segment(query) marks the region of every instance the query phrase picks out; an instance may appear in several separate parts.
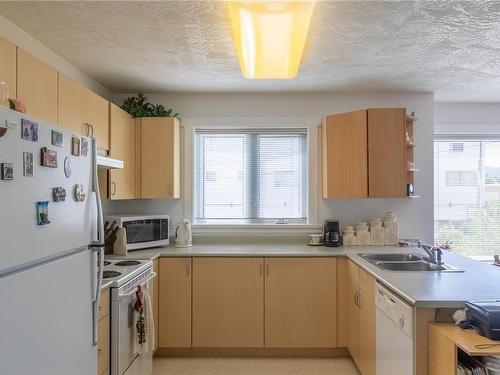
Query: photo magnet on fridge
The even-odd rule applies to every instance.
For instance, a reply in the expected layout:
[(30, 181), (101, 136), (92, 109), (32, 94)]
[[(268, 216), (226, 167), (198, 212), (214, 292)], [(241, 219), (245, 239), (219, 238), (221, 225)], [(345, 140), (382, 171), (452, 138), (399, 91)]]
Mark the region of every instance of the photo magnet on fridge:
[(54, 187), (53, 190), (53, 198), (54, 202), (61, 202), (65, 201), (66, 195), (66, 190), (62, 187)]
[(48, 206), (49, 202), (47, 201), (38, 201), (40, 202), (36, 202), (37, 212), (37, 224), (40, 225), (45, 225), (50, 223), (49, 217), (48, 214)]
[(63, 141), (63, 134), (57, 131), (53, 130), (52, 129), (51, 136), (51, 141), (52, 145), (59, 147), (62, 147)]
[(21, 119), (21, 135), (22, 139), (23, 139), (35, 142), (39, 141), (38, 140), (38, 123), (25, 119)]
[(33, 177), (34, 173), (33, 157), (33, 153), (29, 152), (23, 152), (23, 175), (27, 177)]
[(87, 138), (82, 138), (81, 141), (81, 155), (85, 157), (88, 155), (89, 147), (89, 143)]
[(1, 176), (2, 180), (13, 180), (14, 178), (14, 164), (12, 163), (1, 163)]
[(75, 136), (73, 136), (71, 146), (72, 144), (71, 150), (71, 154), (74, 156), (80, 156), (80, 138)]
[(58, 166), (57, 157), (57, 153), (56, 151), (47, 149), (47, 147), (43, 147), (42, 149), (41, 147), (41, 165), (47, 167), (53, 168), (57, 168)]

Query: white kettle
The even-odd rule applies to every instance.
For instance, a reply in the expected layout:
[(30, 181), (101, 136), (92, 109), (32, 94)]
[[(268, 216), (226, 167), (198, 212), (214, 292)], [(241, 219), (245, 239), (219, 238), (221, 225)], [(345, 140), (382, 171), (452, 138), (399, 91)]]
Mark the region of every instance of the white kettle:
[(181, 219), (177, 227), (176, 232), (175, 247), (188, 247), (192, 246), (192, 237), (191, 226), (188, 220), (186, 219)]

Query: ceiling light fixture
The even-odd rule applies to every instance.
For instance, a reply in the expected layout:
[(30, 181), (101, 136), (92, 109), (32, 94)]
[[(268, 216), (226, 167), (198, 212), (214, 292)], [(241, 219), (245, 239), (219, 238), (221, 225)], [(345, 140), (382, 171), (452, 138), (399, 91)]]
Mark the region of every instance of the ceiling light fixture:
[(233, 33), (243, 77), (250, 79), (291, 79), (297, 75), (314, 6), (314, 1), (229, 1), (229, 6), (231, 17)]

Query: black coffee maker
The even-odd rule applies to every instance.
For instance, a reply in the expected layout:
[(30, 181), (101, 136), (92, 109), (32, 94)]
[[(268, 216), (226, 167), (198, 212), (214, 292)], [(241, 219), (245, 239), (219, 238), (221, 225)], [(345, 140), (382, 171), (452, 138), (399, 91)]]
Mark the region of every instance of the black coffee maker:
[(341, 243), (340, 232), (340, 226), (338, 220), (329, 219), (325, 220), (324, 229), (324, 246), (331, 247), (339, 247)]

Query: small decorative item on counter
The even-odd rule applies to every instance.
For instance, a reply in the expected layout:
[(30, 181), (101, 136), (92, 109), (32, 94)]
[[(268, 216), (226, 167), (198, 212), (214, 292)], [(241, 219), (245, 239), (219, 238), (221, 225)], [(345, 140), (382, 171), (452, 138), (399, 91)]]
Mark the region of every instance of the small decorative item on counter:
[(34, 173), (34, 162), (33, 153), (29, 152), (23, 152), (23, 175), (27, 177), (33, 177)]
[(53, 168), (57, 168), (58, 166), (57, 156), (57, 152), (53, 150), (49, 150), (47, 147), (43, 147), (42, 149), (41, 147), (41, 165), (46, 167)]
[(113, 244), (113, 254), (120, 255), (127, 255), (127, 243), (126, 230), (123, 228), (117, 228), (114, 234), (115, 238)]
[(310, 246), (322, 246), (323, 244), (323, 234), (310, 234), (309, 237), (310, 238), (308, 243), (306, 243)]
[(384, 244), (384, 228), (382, 225), (382, 220), (379, 218), (372, 218), (370, 221), (370, 244), (373, 246), (383, 246)]
[(36, 202), (37, 210), (37, 224), (40, 225), (45, 225), (50, 223), (48, 212), (48, 206), (49, 202), (47, 201), (38, 201), (40, 202)]
[(57, 132), (59, 131), (52, 130), (51, 135), (51, 141), (52, 145), (59, 147), (62, 147), (63, 141), (63, 133)]
[(346, 246), (355, 246), (357, 245), (357, 241), (355, 232), (353, 227), (351, 226), (345, 226), (343, 233), (343, 245)]
[(14, 178), (14, 164), (12, 163), (1, 163), (1, 176), (2, 180), (13, 180)]
[(71, 146), (72, 144), (71, 150), (71, 154), (74, 156), (80, 156), (80, 138), (75, 136), (73, 136)]
[(370, 244), (370, 234), (368, 224), (365, 222), (358, 222), (356, 226), (356, 242), (358, 246), (369, 246)]
[(75, 200), (79, 202), (83, 202), (86, 198), (86, 193), (82, 184), (76, 184), (74, 188), (74, 196)]
[(66, 195), (66, 190), (62, 187), (56, 187), (54, 188), (53, 189), (53, 198), (54, 202), (61, 202), (65, 201)]
[(21, 135), (22, 139), (28, 140), (30, 141), (37, 142), (38, 140), (38, 123), (28, 120), (23, 118), (22, 120), (21, 118)]
[(64, 171), (66, 178), (70, 178), (72, 174), (71, 160), (69, 156), (67, 156), (64, 161)]
[(394, 212), (388, 210), (384, 217), (384, 245), (393, 246), (398, 245), (399, 239), (399, 224), (396, 216)]

